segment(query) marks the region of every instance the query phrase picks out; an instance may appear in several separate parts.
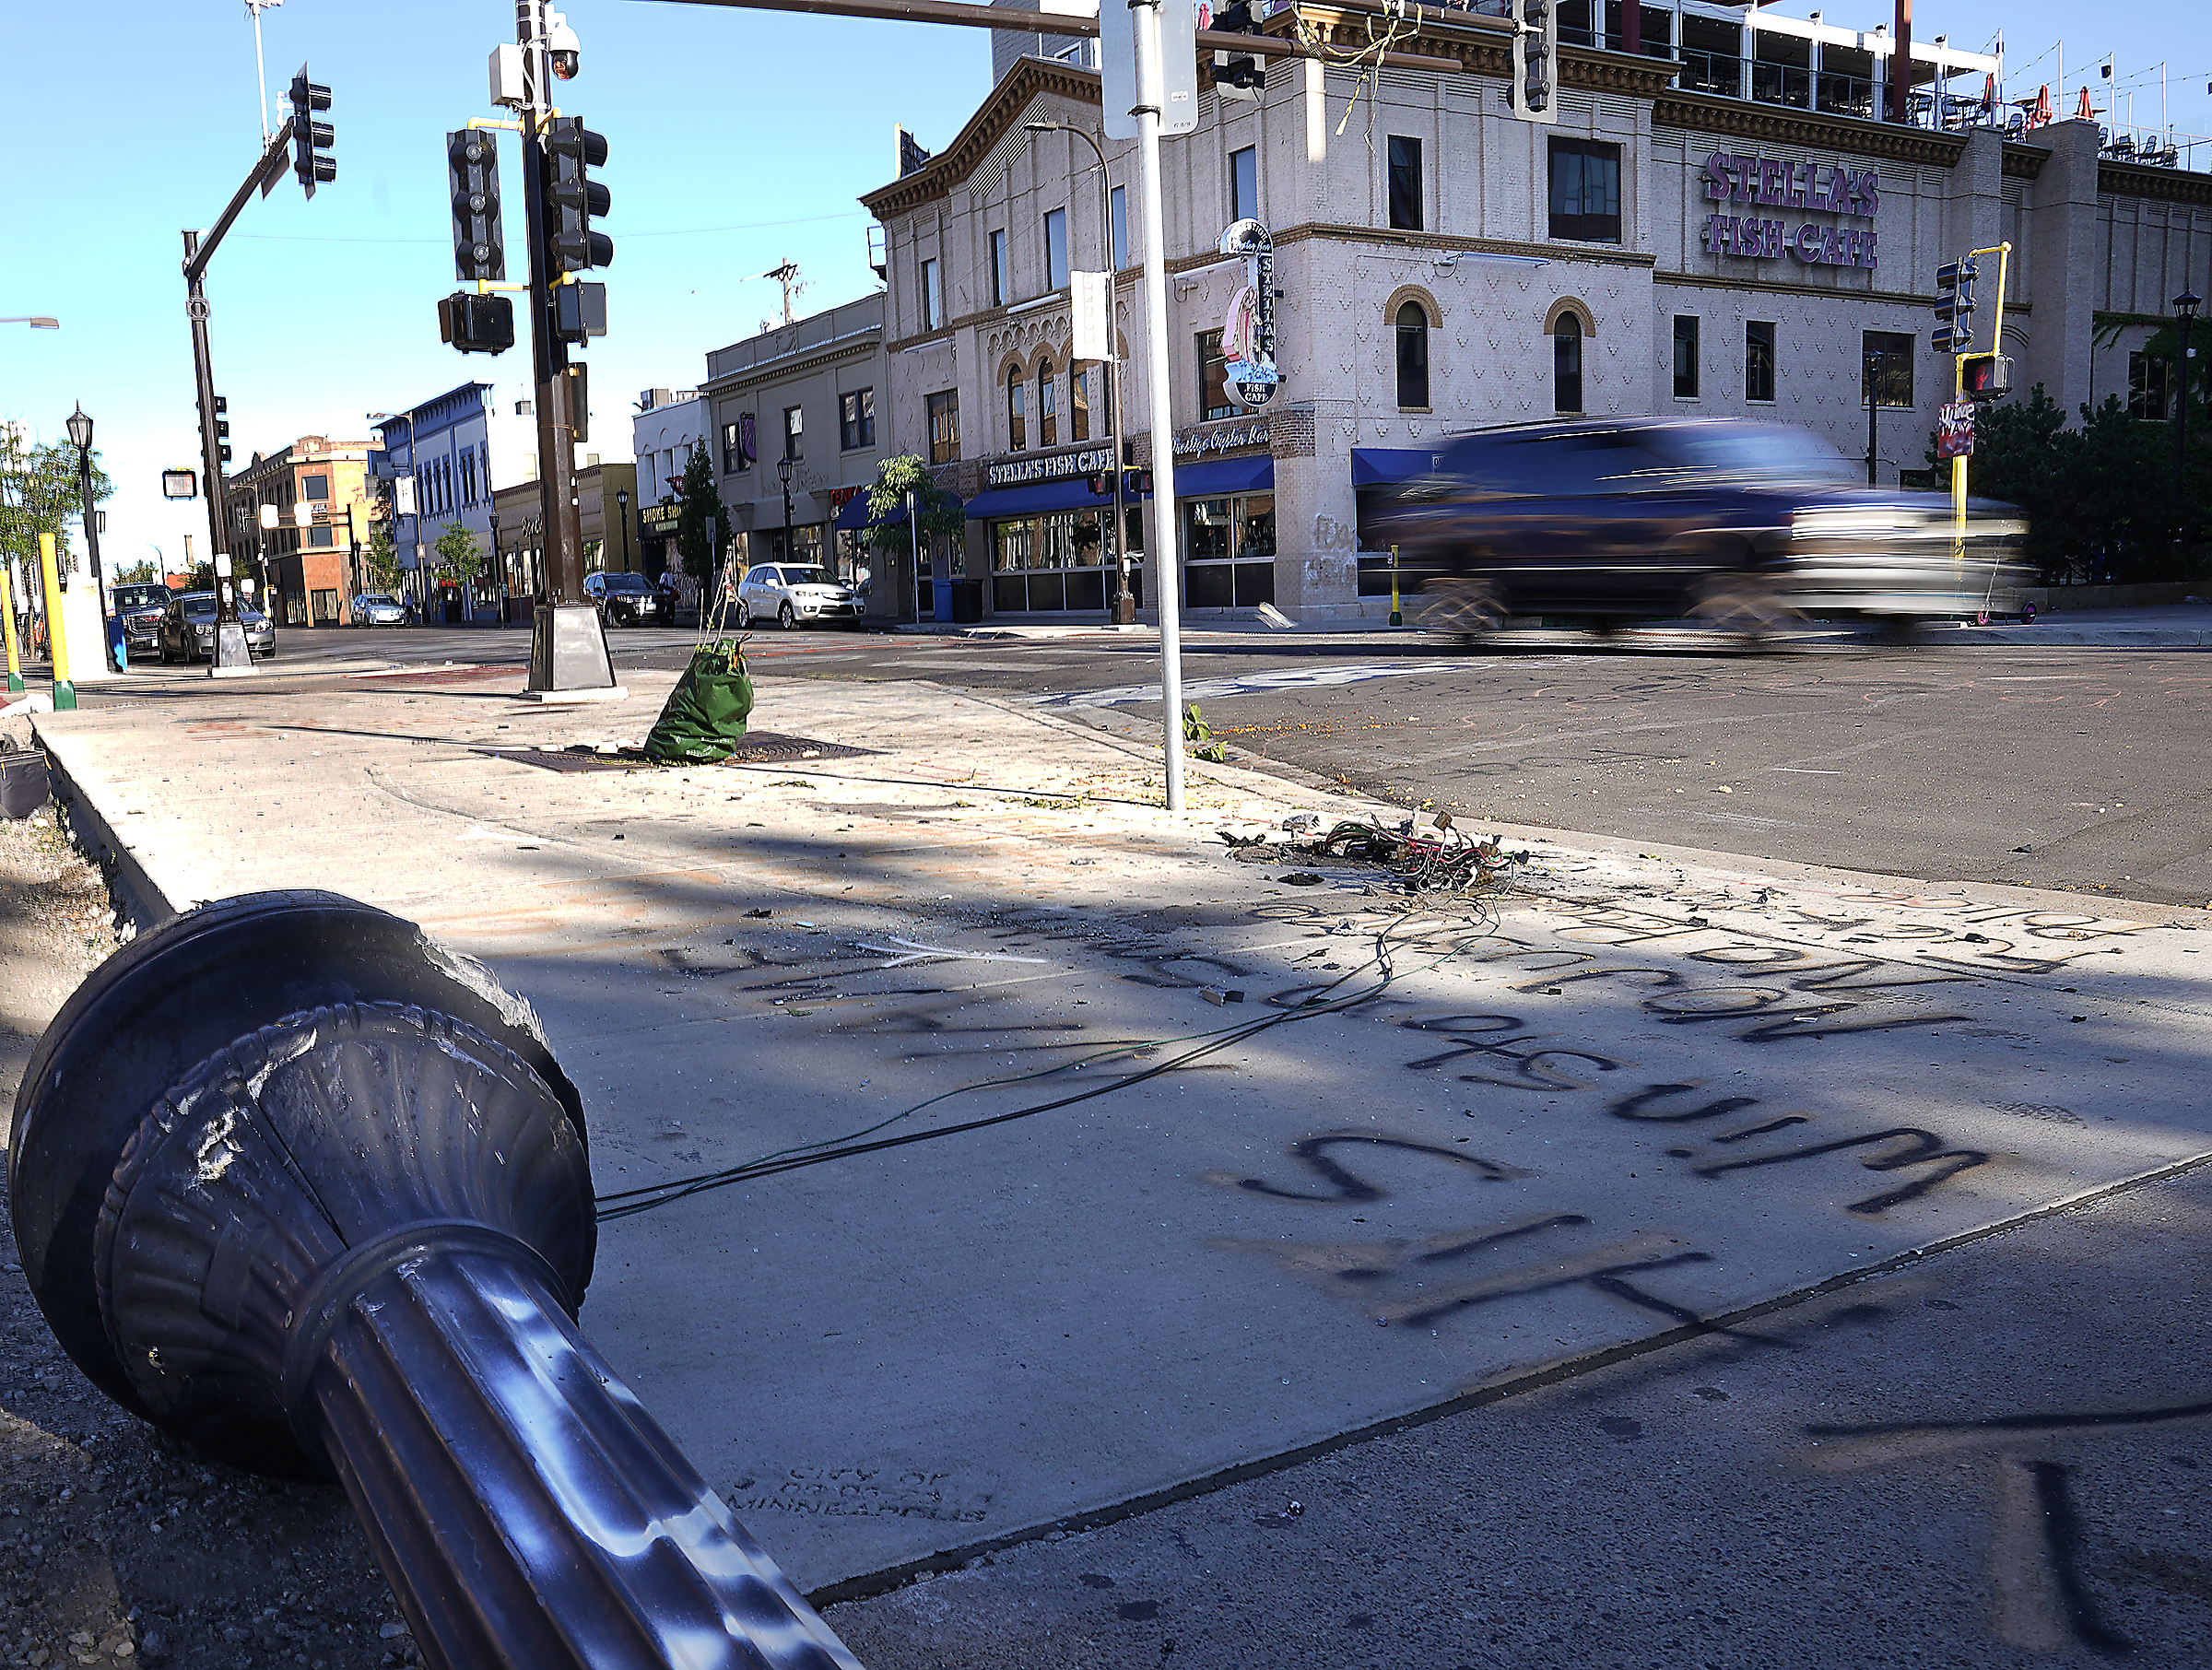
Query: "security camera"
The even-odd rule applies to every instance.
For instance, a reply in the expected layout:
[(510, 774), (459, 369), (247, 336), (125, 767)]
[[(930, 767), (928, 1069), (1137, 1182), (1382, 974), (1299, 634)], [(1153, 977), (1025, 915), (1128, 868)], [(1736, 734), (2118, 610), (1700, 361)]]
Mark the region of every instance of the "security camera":
[(562, 13), (550, 10), (547, 15), (546, 44), (552, 74), (556, 78), (566, 81), (573, 78), (579, 71), (581, 49), (578, 38)]

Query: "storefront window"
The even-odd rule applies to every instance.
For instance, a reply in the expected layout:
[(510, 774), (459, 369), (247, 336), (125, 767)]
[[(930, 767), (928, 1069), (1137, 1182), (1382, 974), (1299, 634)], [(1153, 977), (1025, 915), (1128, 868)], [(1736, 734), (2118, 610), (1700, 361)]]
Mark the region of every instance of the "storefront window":
[(1114, 559), (1110, 539), (1111, 510), (1087, 509), (999, 520), (990, 524), (993, 559), (993, 605), (994, 612), (1082, 611), (1104, 609), (1110, 588), (1105, 567)]
[(1185, 500), (1182, 504), (1185, 603), (1192, 607), (1251, 607), (1274, 601), (1275, 509), (1272, 492)]

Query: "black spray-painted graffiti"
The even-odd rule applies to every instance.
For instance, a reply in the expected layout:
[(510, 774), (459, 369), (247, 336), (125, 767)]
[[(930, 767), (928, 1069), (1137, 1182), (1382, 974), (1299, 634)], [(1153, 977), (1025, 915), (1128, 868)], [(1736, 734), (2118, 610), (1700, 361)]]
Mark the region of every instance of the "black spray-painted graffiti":
[[(1887, 1172), (1922, 1164), (1936, 1168), (1903, 1185), (1846, 1205), (1850, 1212), (1871, 1216), (1917, 1197), (1959, 1173), (1988, 1162), (1991, 1156), (1979, 1150), (1949, 1147), (1942, 1137), (1922, 1128), (1900, 1126), (1867, 1132), (1793, 1148), (1730, 1158), (1690, 1167), (1695, 1175), (1713, 1178), (1730, 1171), (1773, 1165), (1861, 1147), (1890, 1145), (1860, 1159), (1866, 1170)], [(1756, 1106), (1757, 1098), (1735, 1097), (1718, 1099), (1700, 1108), (1665, 1111), (1652, 1111), (1653, 1101), (1693, 1093), (1695, 1086), (1663, 1083), (1618, 1099), (1606, 1110), (1614, 1117), (1630, 1122), (1683, 1125)], [(1709, 1138), (1715, 1145), (1742, 1141), (1810, 1121), (1806, 1115), (1788, 1114)], [(1665, 1151), (1672, 1158), (1695, 1158), (1697, 1149), (1678, 1146)]]
[[(1617, 1242), (1576, 1249), (1571, 1242), (1576, 1232), (1590, 1229), (1592, 1220), (1580, 1213), (1556, 1213), (1510, 1222), (1453, 1229), (1418, 1240), (1301, 1243), (1220, 1237), (1206, 1243), (1217, 1250), (1260, 1253), (1334, 1295), (1353, 1300), (1381, 1324), (1429, 1329), (1473, 1307), (1578, 1286), (1686, 1326), (1704, 1326), (1698, 1312), (1648, 1290), (1640, 1281), (1655, 1272), (1712, 1258), (1669, 1235), (1641, 1232)], [(1207, 1182), (1285, 1202), (1313, 1204), (1365, 1203), (1386, 1198), (1386, 1191), (1329, 1154), (1331, 1147), (1358, 1147), (1446, 1161), (1477, 1182), (1495, 1182), (1530, 1175), (1456, 1148), (1386, 1134), (1338, 1132), (1311, 1136), (1290, 1146), (1290, 1156), (1330, 1186), (1325, 1193), (1308, 1192), (1235, 1173), (1210, 1173)], [(1518, 1259), (1533, 1253), (1535, 1261), (1484, 1271), (1500, 1254)]]

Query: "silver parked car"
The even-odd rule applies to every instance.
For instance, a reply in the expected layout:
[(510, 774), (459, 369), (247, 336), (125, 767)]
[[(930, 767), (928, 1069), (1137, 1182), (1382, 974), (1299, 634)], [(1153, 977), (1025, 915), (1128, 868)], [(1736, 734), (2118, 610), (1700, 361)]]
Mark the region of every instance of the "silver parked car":
[(745, 574), (739, 588), (737, 610), (740, 629), (772, 618), (783, 629), (791, 629), (803, 621), (861, 618), (865, 606), (856, 594), (818, 565), (793, 563), (769, 563), (755, 566)]
[[(217, 619), (217, 595), (212, 592), (179, 594), (171, 599), (159, 628), (159, 649), (162, 662), (209, 660), (213, 659)], [(244, 630), (250, 655), (264, 659), (275, 656), (276, 643), (273, 623), (254, 606), (241, 599), (239, 604), (239, 617)]]
[(357, 625), (375, 626), (404, 626), (406, 622), (409, 611), (406, 605), (386, 594), (366, 594), (354, 596), (350, 605), (351, 617)]

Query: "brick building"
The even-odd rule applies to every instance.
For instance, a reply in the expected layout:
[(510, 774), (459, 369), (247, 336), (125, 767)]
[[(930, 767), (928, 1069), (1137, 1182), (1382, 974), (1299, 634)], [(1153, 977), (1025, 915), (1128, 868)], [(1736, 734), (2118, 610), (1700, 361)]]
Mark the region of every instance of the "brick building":
[(255, 581), (255, 602), (280, 626), (350, 624), (350, 598), (361, 590), (359, 555), (369, 541), (373, 500), (367, 489), (368, 441), (335, 441), (321, 436), (305, 436), (273, 453), (255, 453), (245, 469), (229, 476), (225, 484), (228, 544), (239, 576)]
[[(1873, 393), (1877, 476), (1892, 484), (1921, 470), (1952, 364), (1928, 346), (1936, 266), (1976, 247), (2012, 242), (2004, 342), (2021, 394), (2039, 382), (2066, 408), (2131, 391), (2130, 367), (2178, 294), (2212, 267), (2212, 180), (2083, 121), (2025, 128), (2003, 108), (1945, 91), (1958, 76), (1978, 95), (1997, 61), (1915, 42), (1912, 124), (1873, 120), (1891, 63), (1884, 32), (1746, 15), (1689, 2), (1673, 13), (1644, 7), (1645, 53), (1565, 46), (1554, 123), (1521, 120), (1507, 104), (1510, 27), (1477, 12), (1425, 14), (1396, 47), (1464, 64), (1456, 75), (1271, 59), (1256, 101), (1202, 92), (1196, 130), (1162, 144), (1182, 594), (1195, 616), (1272, 604), (1312, 618), (1385, 609), (1387, 556), (1360, 541), (1362, 495), (1425, 467), (1441, 436), (1475, 426), (1556, 416), (1669, 413), (1790, 420), (1863, 458)], [(959, 135), (924, 167), (862, 199), (884, 227), (887, 447), (931, 458), (972, 517), (954, 564), (981, 580), (993, 614), (1088, 613), (1102, 606), (1115, 540), (1088, 482), (1107, 429), (1099, 366), (1070, 364), (1069, 272), (1113, 267), (1126, 410), (1148, 414), (1135, 146), (1108, 139), (1108, 229), (1091, 149), (1032, 120), (1100, 128), (1100, 77), (1077, 65), (1018, 58)], [(1217, 253), (1223, 229), (1248, 216), (1272, 229), (1280, 385), (1269, 405), (1246, 410), (1224, 388), (1219, 333), (1245, 268)], [(1346, 50), (1367, 40), (1363, 13), (1300, 10)], [(1983, 279), (1983, 347), (1995, 286)]]

